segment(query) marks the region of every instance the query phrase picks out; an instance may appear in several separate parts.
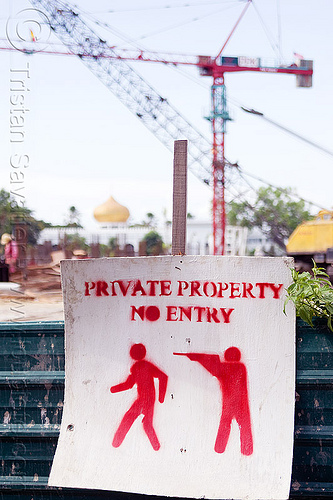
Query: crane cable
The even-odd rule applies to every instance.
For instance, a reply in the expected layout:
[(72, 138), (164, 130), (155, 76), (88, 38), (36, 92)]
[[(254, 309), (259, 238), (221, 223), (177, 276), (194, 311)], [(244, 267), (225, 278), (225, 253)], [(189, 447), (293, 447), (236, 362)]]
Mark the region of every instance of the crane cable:
[(274, 40), (274, 36), (271, 33), (269, 29), (263, 19), (254, 0), (252, 0), (252, 4), (256, 12), (264, 31), (269, 42), (273, 50), (278, 56), (279, 60), (283, 59), (279, 44)]
[(213, 5), (220, 5), (224, 3), (234, 3), (233, 0), (219, 0), (221, 1), (206, 2), (192, 3), (188, 3), (177, 5), (170, 5), (154, 6), (137, 8), (121, 9), (112, 9), (94, 12), (94, 14), (111, 14), (126, 13), (137, 12), (157, 10), (168, 10), (184, 8), (195, 7), (205, 6), (205, 7)]
[(198, 16), (183, 22), (175, 24), (165, 27), (166, 28), (156, 30), (146, 34), (142, 35), (134, 40), (136, 42), (153, 36), (158, 35), (161, 33), (173, 30), (178, 28), (195, 22), (200, 21), (205, 18), (215, 15), (230, 8), (234, 8), (233, 4), (232, 6), (224, 7), (204, 15)]
[(277, 0), (277, 22), (278, 40), (278, 48), (280, 55), (281, 58), (279, 62), (280, 62), (280, 65), (284, 59), (282, 51), (281, 37), (282, 39), (281, 32), (282, 32), (281, 25), (281, 19), (280, 4), (280, 0)]
[(261, 118), (284, 131), (292, 135), (306, 143), (313, 146), (314, 147), (331, 156), (333, 156), (333, 152), (318, 144), (314, 142), (309, 139), (304, 137), (297, 133), (278, 123), (266, 117), (263, 113), (256, 110), (247, 108), (243, 106), (240, 106), (242, 110), (250, 114), (257, 116)]
[[(80, 12), (87, 17), (90, 21), (103, 28), (122, 39), (125, 42), (136, 47), (141, 50), (149, 50), (143, 46), (136, 45), (139, 41), (165, 32), (170, 31), (191, 23), (199, 21), (203, 19), (217, 14), (235, 7), (236, 5), (232, 4), (219, 9), (213, 12), (207, 13), (179, 23), (173, 24), (164, 28), (160, 29), (141, 35), (136, 38), (131, 38), (112, 27), (107, 23), (101, 22), (92, 14), (80, 8)], [(119, 45), (118, 48), (122, 48)]]

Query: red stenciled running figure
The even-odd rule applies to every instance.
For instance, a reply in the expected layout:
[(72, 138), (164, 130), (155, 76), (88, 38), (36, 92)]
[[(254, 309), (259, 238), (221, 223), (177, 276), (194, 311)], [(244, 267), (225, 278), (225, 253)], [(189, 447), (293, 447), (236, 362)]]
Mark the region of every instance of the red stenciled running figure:
[(111, 393), (115, 393), (131, 389), (136, 383), (138, 396), (130, 408), (125, 414), (114, 436), (112, 444), (115, 447), (119, 447), (136, 419), (142, 414), (144, 416), (142, 421), (144, 429), (154, 450), (159, 450), (160, 444), (153, 426), (153, 419), (155, 400), (156, 399), (154, 381), (156, 377), (159, 381), (159, 402), (163, 403), (165, 398), (168, 376), (153, 364), (144, 359), (146, 355), (146, 349), (144, 345), (140, 343), (132, 346), (130, 350), (130, 355), (135, 361), (131, 368), (129, 376), (126, 381), (110, 388)]
[(241, 357), (241, 351), (236, 347), (229, 347), (224, 354), (224, 361), (221, 362), (219, 355), (215, 354), (187, 353), (174, 353), (174, 355), (180, 355), (188, 357), (192, 361), (197, 361), (210, 373), (218, 379), (222, 393), (222, 412), (219, 426), (214, 449), (218, 453), (224, 453), (230, 434), (232, 419), (236, 420), (240, 430), (241, 452), (244, 456), (253, 454), (253, 443), (247, 385), (247, 373), (245, 365), (240, 361)]

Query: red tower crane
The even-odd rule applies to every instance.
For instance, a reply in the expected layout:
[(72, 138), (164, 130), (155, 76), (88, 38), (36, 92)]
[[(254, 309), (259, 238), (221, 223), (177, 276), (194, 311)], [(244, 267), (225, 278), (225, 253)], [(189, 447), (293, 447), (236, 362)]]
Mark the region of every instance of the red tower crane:
[[(72, 54), (78, 56), (82, 61), (171, 151), (174, 140), (185, 138), (189, 140), (189, 168), (193, 173), (207, 184), (213, 184), (213, 213), (214, 255), (221, 255), (225, 254), (225, 231), (226, 227), (225, 192), (227, 183), (226, 168), (235, 169), (239, 167), (226, 160), (224, 146), (227, 120), (231, 120), (227, 109), (226, 90), (224, 82), (224, 73), (235, 72), (251, 71), (269, 73), (279, 73), (296, 75), (296, 84), (300, 87), (312, 87), (313, 61), (304, 59), (290, 65), (266, 64), (263, 59), (248, 57), (226, 57), (222, 55), (228, 42), (252, 1), (248, 0), (240, 16), (220, 51), (216, 57), (202, 56), (178, 56), (170, 54), (159, 54), (147, 51), (118, 49), (110, 46), (103, 40), (84, 22), (74, 8), (58, 0), (29, 0), (47, 17), (50, 27)], [(126, 61), (143, 61), (177, 65), (189, 65), (199, 67), (200, 75), (212, 77), (213, 81), (211, 89), (212, 111), (208, 118), (212, 124), (213, 138), (212, 144), (188, 123), (185, 118), (149, 85)], [(214, 153), (211, 161), (211, 148)]]

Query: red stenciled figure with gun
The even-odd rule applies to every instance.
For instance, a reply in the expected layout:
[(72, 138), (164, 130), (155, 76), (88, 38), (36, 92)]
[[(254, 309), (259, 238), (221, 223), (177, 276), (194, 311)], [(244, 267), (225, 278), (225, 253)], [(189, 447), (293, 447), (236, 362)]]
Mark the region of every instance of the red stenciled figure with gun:
[(224, 361), (221, 362), (219, 355), (215, 354), (193, 353), (172, 353), (178, 356), (185, 356), (192, 361), (198, 362), (210, 373), (217, 378), (220, 384), (222, 395), (222, 412), (214, 449), (218, 453), (223, 453), (227, 445), (230, 433), (232, 420), (235, 419), (238, 424), (240, 430), (241, 452), (244, 456), (253, 454), (253, 443), (247, 384), (247, 373), (245, 365), (240, 361), (241, 357), (241, 351), (236, 347), (229, 347), (224, 354)]

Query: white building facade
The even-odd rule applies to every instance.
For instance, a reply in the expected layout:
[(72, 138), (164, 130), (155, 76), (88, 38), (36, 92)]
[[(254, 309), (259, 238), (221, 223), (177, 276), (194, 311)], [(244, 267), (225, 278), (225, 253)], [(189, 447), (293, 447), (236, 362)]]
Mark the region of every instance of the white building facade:
[[(172, 228), (170, 224), (166, 224), (155, 227), (130, 226), (126, 223), (111, 223), (96, 226), (96, 230), (88, 231), (82, 228), (69, 228), (65, 227), (49, 228), (44, 229), (40, 234), (39, 243), (51, 242), (52, 246), (58, 246), (64, 241), (65, 235), (72, 235), (77, 234), (85, 239), (88, 245), (97, 243), (108, 245), (110, 239), (115, 238), (118, 244), (121, 248), (128, 244), (133, 245), (135, 254), (139, 252), (139, 244), (148, 232), (153, 231), (158, 232), (162, 238), (168, 253), (171, 253), (172, 235)], [(191, 220), (187, 220), (187, 238), (186, 253), (189, 255), (213, 255), (213, 235), (212, 224), (208, 221)], [(248, 228), (232, 226), (227, 226), (225, 238), (226, 244), (226, 255), (246, 255), (246, 245), (248, 233)]]

